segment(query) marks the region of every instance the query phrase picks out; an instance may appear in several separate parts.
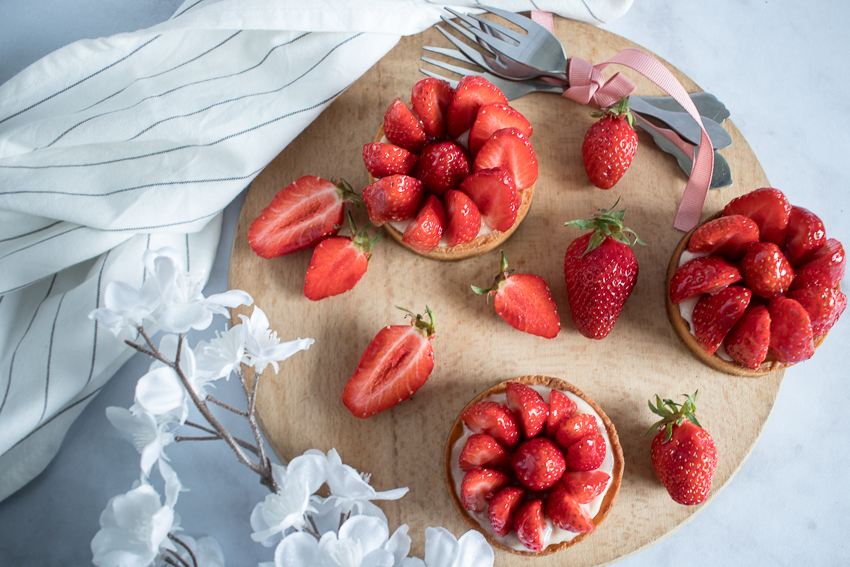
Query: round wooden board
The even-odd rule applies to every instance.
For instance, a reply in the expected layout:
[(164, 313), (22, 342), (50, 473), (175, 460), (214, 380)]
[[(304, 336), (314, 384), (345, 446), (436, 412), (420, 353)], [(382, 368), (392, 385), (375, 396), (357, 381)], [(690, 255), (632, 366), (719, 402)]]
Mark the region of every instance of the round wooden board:
[[(261, 259), (250, 250), (246, 236), (249, 225), (280, 189), (304, 174), (344, 178), (360, 191), (368, 182), (361, 159), (362, 145), (372, 140), (388, 104), (396, 97), (406, 98), (417, 79), (421, 46), (447, 44), (434, 28), (405, 39), (337, 100), (258, 176), (249, 189), (237, 226), (230, 266), (230, 288), (248, 290), (283, 339), (313, 337), (316, 344), (283, 363), (279, 375), (267, 370), (260, 388), (259, 413), (267, 437), (284, 462), (312, 447), (325, 451), (335, 447), (346, 463), (371, 474), (377, 490), (406, 486), (411, 490), (403, 499), (382, 504), (392, 529), (406, 522), (413, 540), (411, 555), (423, 556), (425, 527), (443, 525), (458, 536), (468, 529), (454, 509), (443, 481), (443, 449), (453, 422), (466, 403), (484, 389), (509, 378), (537, 374), (564, 378), (591, 396), (615, 423), (625, 454), (625, 471), (619, 498), (606, 522), (588, 540), (563, 552), (533, 560), (538, 565), (601, 566), (635, 553), (673, 533), (702, 509), (674, 504), (654, 474), (649, 455), (650, 439), (642, 436), (654, 420), (646, 404), (655, 394), (676, 399), (699, 388), (698, 417), (715, 438), (720, 455), (711, 498), (730, 482), (756, 443), (780, 389), (783, 372), (756, 379), (727, 375), (701, 364), (677, 338), (665, 314), (665, 271), (682, 233), (672, 228), (675, 212), (687, 180), (671, 156), (659, 150), (649, 136), (639, 130), (640, 145), (630, 170), (611, 191), (596, 190), (588, 181), (579, 156), (583, 135), (592, 122), (589, 109), (552, 94), (534, 94), (512, 102), (534, 125), (532, 140), (541, 166), (534, 202), (524, 223), (504, 245), (512, 268), (541, 275), (549, 284), (564, 326), (558, 337), (549, 341), (514, 330), (496, 314), (491, 303), (471, 292), (469, 285), (488, 286), (499, 269), (499, 249), (463, 262), (438, 262), (410, 253), (389, 238), (377, 245), (366, 276), (348, 293), (318, 302), (307, 301), (301, 290), (311, 251), (270, 260)], [(634, 250), (641, 268), (637, 285), (612, 333), (602, 342), (581, 337), (572, 324), (563, 276), (565, 248), (581, 232), (563, 227), (566, 220), (588, 217), (599, 208), (608, 208), (621, 196), (628, 224), (650, 245)], [(367, 420), (354, 418), (339, 398), (365, 347), (382, 326), (406, 322), (396, 305), (422, 312), (427, 304), (436, 313), (435, 370), (426, 385), (410, 400)], [(721, 152), (730, 163), (735, 185), (709, 194), (703, 217), (716, 212), (731, 198), (769, 184), (761, 166), (734, 124), (724, 122), (735, 143)], [(592, 26), (556, 18), (556, 32), (568, 53), (598, 63), (635, 44)], [(638, 95), (665, 94), (630, 70), (619, 68), (638, 84)], [(528, 565), (529, 559), (496, 551), (497, 567)], [(690, 93), (700, 88), (668, 64)]]

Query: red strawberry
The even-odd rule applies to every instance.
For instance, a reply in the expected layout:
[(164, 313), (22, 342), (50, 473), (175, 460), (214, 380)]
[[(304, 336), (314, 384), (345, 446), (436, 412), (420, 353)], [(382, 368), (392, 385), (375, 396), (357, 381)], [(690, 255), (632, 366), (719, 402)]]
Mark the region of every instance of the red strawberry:
[(312, 176), (304, 176), (282, 189), (253, 222), (248, 231), (248, 241), (255, 253), (264, 258), (271, 258), (292, 253), (312, 247), (326, 236), (335, 236), (339, 231), (343, 221), (344, 203), (352, 200), (354, 194), (344, 181), (336, 185), (330, 181)]
[(576, 403), (572, 399), (562, 392), (553, 389), (550, 393), (549, 410), (549, 415), (546, 426), (546, 435), (551, 438), (556, 436), (557, 431), (565, 420), (569, 419), (575, 414), (577, 407)]
[(485, 169), (502, 168), (510, 174), (518, 191), (523, 190), (534, 185), (538, 177), (538, 162), (534, 150), (525, 133), (516, 128), (505, 128), (495, 132), (484, 144), (476, 154), (473, 165), (473, 171), (477, 172)]
[(693, 232), (688, 244), (688, 251), (698, 254), (702, 253), (718, 255), (730, 261), (740, 260), (745, 254), (749, 245), (759, 241), (759, 229), (757, 224), (752, 220), (742, 215), (731, 215), (717, 218), (700, 226)]
[(459, 465), (462, 471), (468, 471), (478, 467), (486, 467), (490, 468), (501, 469), (509, 466), (510, 462), (510, 458), (508, 453), (505, 449), (496, 439), (489, 435), (480, 433), (470, 435), (466, 442), (459, 458)]
[(352, 237), (331, 237), (321, 241), (314, 251), (305, 278), (304, 294), (307, 298), (315, 301), (343, 293), (353, 288), (366, 272), (371, 254), (372, 246), (380, 240), (381, 232), (371, 241), (367, 232), (369, 224), (358, 232), (350, 212), (349, 219)]
[(505, 447), (510, 448), (518, 443), (520, 435), (519, 428), (515, 417), (505, 405), (497, 402), (483, 401), (475, 404), (464, 411), (461, 417), (466, 426), (474, 433), (486, 433), (492, 436)]
[(475, 512), (483, 512), (487, 510), (489, 501), (496, 493), (509, 484), (510, 480), (508, 476), (498, 471), (482, 467), (477, 467), (467, 472), (461, 481), (461, 504), (466, 509)]
[[(503, 250), (500, 270), (491, 287), (487, 289), (471, 286), (474, 293), (493, 295), (496, 312), (513, 327), (521, 331), (546, 338), (554, 338), (560, 330), (560, 322), (556, 306), (545, 281), (538, 276), (531, 274), (514, 274), (508, 268), (507, 256)], [(537, 435), (538, 431), (525, 436), (530, 437)], [(540, 425), (541, 429), (546, 420), (545, 416)]]
[(420, 152), (425, 146), (429, 140), (421, 122), (405, 104), (397, 97), (387, 109), (383, 120), (384, 133), (389, 142), (414, 153)]
[(414, 113), (418, 116), (427, 135), (435, 139), (443, 139), (446, 134), (445, 113), (454, 94), (454, 90), (448, 82), (434, 78), (428, 77), (417, 82), (412, 89), (411, 100)]
[(482, 77), (471, 75), (466, 75), (459, 81), (454, 94), (446, 112), (446, 120), (448, 133), (451, 138), (457, 138), (472, 126), (481, 107), (491, 103), (498, 103), (507, 104), (507, 98), (497, 87)]
[(403, 234), (402, 241), (421, 254), (427, 254), (434, 250), (439, 244), (446, 225), (446, 216), (441, 201), (434, 194), (429, 196), (413, 220), (406, 228)]
[(527, 549), (538, 552), (543, 550), (543, 535), (547, 528), (543, 513), (543, 502), (540, 498), (524, 503), (515, 514), (514, 521), (514, 526), (519, 540)]
[(495, 534), (501, 537), (507, 536), (513, 526), (516, 512), (524, 501), (525, 491), (519, 487), (509, 486), (496, 493), (490, 501), (488, 513), (490, 524)]
[(368, 172), (375, 178), (380, 178), (397, 174), (408, 175), (413, 171), (417, 161), (417, 156), (405, 149), (391, 144), (378, 142), (363, 145), (363, 161)]
[(474, 156), (487, 140), (497, 131), (504, 128), (517, 128), (528, 138), (532, 135), (533, 129), (529, 121), (519, 112), (506, 104), (493, 103), (481, 107), (471, 128), (468, 143), (470, 154)]
[(725, 350), (733, 360), (742, 365), (752, 369), (758, 369), (768, 353), (770, 341), (770, 314), (765, 306), (755, 306), (745, 312), (743, 316), (727, 335), (724, 342)]
[(800, 303), (810, 316), (812, 327), (813, 337), (817, 338), (828, 333), (846, 308), (847, 302), (846, 296), (839, 290), (822, 286), (813, 286), (790, 292), (787, 297)]
[(469, 196), (478, 209), (485, 224), (493, 230), (506, 231), (512, 227), (516, 220), (520, 200), (516, 187), (511, 176), (506, 170), (498, 168), (477, 171), (462, 181), (459, 189)]
[(723, 211), (723, 216), (736, 215), (742, 215), (750, 218), (760, 227), (760, 238), (762, 242), (768, 241), (780, 245), (784, 243), (791, 210), (791, 206), (782, 192), (773, 188), (760, 188), (742, 196), (735, 198), (726, 205)]
[(566, 449), (586, 436), (598, 434), (599, 430), (596, 418), (590, 414), (578, 414), (564, 420), (556, 433), (556, 441), (562, 448)]
[(752, 297), (752, 292), (747, 288), (736, 286), (732, 286), (720, 290), (713, 294), (707, 294), (702, 296), (693, 311), (693, 326), (694, 336), (696, 340), (706, 353), (713, 354), (719, 347), (727, 334), (743, 315)]
[(575, 499), (579, 504), (588, 504), (605, 490), (610, 480), (610, 475), (601, 471), (596, 470), (592, 471), (566, 471), (562, 477), (561, 482), (567, 490)]
[(470, 175), (471, 165), (465, 150), (454, 142), (448, 141), (428, 145), (423, 149), (417, 164), (414, 176), (422, 181), (426, 188), (436, 195), (443, 195), (447, 190), (457, 188), (463, 179)]
[(603, 339), (610, 333), (635, 285), (638, 277), (638, 264), (631, 247), (636, 243), (644, 244), (632, 230), (622, 227), (625, 210), (615, 211), (613, 206), (611, 210), (600, 210), (593, 219), (570, 221), (565, 225), (584, 230), (591, 229), (595, 231), (575, 239), (567, 249), (564, 262), (564, 272), (570, 306), (574, 323), (581, 334), (591, 339)]
[(426, 382), (434, 367), (434, 357), (431, 340), (434, 334), (433, 313), (426, 306), (429, 322), (425, 322), (422, 315), (416, 315), (406, 310), (411, 318), (411, 325), (397, 325), (383, 327), (367, 346), (354, 373), (345, 386), (342, 396), (343, 403), (356, 417), (365, 418), (390, 408), (411, 397)]
[(795, 290), (817, 285), (832, 288), (836, 287), (845, 274), (846, 257), (842, 244), (837, 240), (831, 238), (826, 241), (824, 245), (814, 253), (809, 261), (798, 268), (797, 275), (791, 285), (790, 289)]
[(557, 527), (568, 531), (581, 533), (593, 531), (595, 527), (592, 519), (586, 510), (580, 506), (577, 500), (567, 489), (563, 483), (559, 483), (551, 491), (546, 503), (546, 514)]
[(674, 501), (686, 505), (694, 505), (702, 503), (707, 498), (711, 488), (712, 479), (717, 463), (717, 453), (715, 444), (710, 434), (703, 429), (694, 417), (696, 392), (693, 396), (686, 396), (686, 403), (679, 405), (668, 399), (662, 400), (656, 395), (656, 406), (649, 404), (652, 411), (663, 418), (653, 425), (646, 435), (650, 435), (658, 429), (651, 446), (651, 457), (656, 474)]
[(787, 291), (795, 275), (794, 270), (778, 246), (771, 242), (759, 242), (751, 245), (741, 262), (740, 269), (746, 286), (750, 288), (754, 294), (767, 298), (771, 298)]
[(538, 435), (543, 429), (547, 421), (549, 413), (549, 406), (537, 391), (523, 384), (516, 382), (508, 382), (506, 389), (507, 405), (519, 421), (524, 436), (529, 439)]
[(638, 138), (633, 126), (634, 118), (628, 107), (628, 99), (624, 97), (617, 108), (613, 110), (604, 110), (592, 115), (601, 118), (590, 127), (585, 136), (582, 146), (582, 157), (588, 177), (595, 186), (604, 189), (610, 189), (619, 181), (628, 169), (636, 152), (638, 144)]
[(813, 333), (811, 320), (805, 308), (798, 301), (782, 296), (772, 299), (768, 307), (771, 319), (770, 330), (770, 342), (769, 353), (781, 363), (793, 364), (807, 359), (814, 355)]
[(374, 225), (379, 226), (386, 222), (407, 220), (413, 217), (424, 197), (424, 190), (421, 181), (412, 177), (404, 175), (393, 175), (379, 179), (362, 190), (362, 197), (371, 221)]
[(796, 267), (809, 261), (816, 251), (826, 243), (826, 233), (822, 220), (813, 213), (804, 208), (792, 206), (788, 222), (785, 246), (785, 253), (792, 265)]
[(679, 267), (671, 279), (670, 288), (670, 299), (673, 304), (677, 304), (687, 299), (698, 296), (704, 293), (713, 293), (723, 288), (742, 280), (742, 276), (739, 270), (720, 257), (712, 255), (693, 259)]
[(566, 464), (570, 469), (577, 471), (590, 471), (598, 469), (604, 460), (606, 452), (606, 443), (605, 438), (601, 435), (589, 435), (572, 444), (567, 448), (565, 456)]
[(458, 190), (448, 190), (444, 197), (447, 220), (446, 238), (448, 246), (454, 246), (472, 241), (476, 238), (481, 228), (481, 214), (477, 207), (468, 195)]

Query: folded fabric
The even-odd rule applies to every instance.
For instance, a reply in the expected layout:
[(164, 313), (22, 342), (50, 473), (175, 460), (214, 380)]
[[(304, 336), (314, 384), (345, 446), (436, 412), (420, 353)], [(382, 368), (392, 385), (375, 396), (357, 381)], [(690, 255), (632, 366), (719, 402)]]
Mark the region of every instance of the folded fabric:
[[(199, 278), (210, 272), (220, 232), (221, 211), (265, 166), (350, 85), (406, 35), (418, 33), (439, 21), (443, 5), (419, 0), (381, 0), (365, 3), (336, 0), (301, 2), (293, 0), (187, 0), (168, 21), (142, 31), (73, 43), (43, 58), (0, 87), (0, 501), (42, 471), (57, 450), (71, 422), (130, 355), (132, 350), (87, 316), (102, 303), (102, 292), (111, 280), (139, 287), (146, 276), (140, 258), (145, 249), (170, 246), (185, 252), (186, 267)], [(633, 0), (489, 0), (489, 4), (513, 11), (546, 10), (599, 25), (624, 14)], [(451, 2), (460, 12), (475, 6)]]

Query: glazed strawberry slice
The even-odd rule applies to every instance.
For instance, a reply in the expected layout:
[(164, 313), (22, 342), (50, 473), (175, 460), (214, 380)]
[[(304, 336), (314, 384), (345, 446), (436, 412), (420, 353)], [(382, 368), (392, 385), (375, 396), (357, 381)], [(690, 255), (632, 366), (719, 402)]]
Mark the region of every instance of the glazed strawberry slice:
[(561, 482), (551, 490), (546, 503), (546, 514), (557, 527), (568, 531), (581, 533), (593, 531), (595, 527), (592, 519), (589, 515), (579, 504), (575, 498)]
[(767, 298), (771, 298), (788, 290), (795, 275), (794, 270), (790, 263), (777, 245), (771, 242), (759, 242), (751, 245), (748, 249), (740, 264), (740, 270), (745, 284), (754, 294)]
[(742, 215), (750, 218), (760, 227), (760, 240), (774, 243), (780, 245), (784, 243), (791, 210), (791, 206), (784, 194), (775, 188), (761, 188), (736, 198), (727, 204), (723, 211), (723, 216), (736, 215)]
[(588, 504), (605, 490), (610, 480), (610, 475), (601, 471), (595, 470), (593, 471), (566, 471), (562, 477), (561, 483), (579, 504)]
[(556, 441), (562, 448), (566, 449), (580, 440), (589, 435), (596, 435), (599, 431), (597, 420), (592, 414), (577, 414), (563, 421), (560, 426), (556, 434)]
[(772, 299), (768, 307), (771, 321), (770, 328), (770, 341), (769, 354), (776, 358), (779, 362), (793, 364), (811, 358), (814, 353), (813, 334), (811, 320), (807, 312), (798, 301), (781, 296)]
[(447, 245), (451, 247), (469, 242), (476, 238), (481, 228), (481, 214), (477, 207), (468, 195), (458, 190), (448, 190), (444, 197), (445, 209), (447, 220), (447, 226), (446, 233)]
[(475, 404), (464, 411), (461, 415), (462, 421), (473, 433), (486, 433), (493, 437), (506, 448), (510, 448), (516, 445), (520, 437), (519, 427), (515, 417), (509, 409), (503, 404), (491, 401), (483, 401)]
[(342, 396), (343, 404), (358, 418), (366, 418), (392, 407), (409, 398), (425, 384), (434, 367), (434, 357), (431, 340), (434, 334), (433, 313), (426, 306), (429, 322), (425, 322), (422, 315), (414, 315), (406, 309), (412, 320), (410, 325), (396, 325), (383, 327), (367, 346), (354, 373), (345, 385)]
[(496, 493), (509, 484), (510, 480), (508, 476), (496, 470), (483, 467), (476, 467), (465, 474), (461, 483), (461, 493), (460, 497), (462, 506), (466, 509), (475, 512), (485, 512), (488, 508), (489, 502)]
[(757, 224), (749, 218), (742, 215), (731, 215), (717, 218), (702, 225), (696, 229), (689, 240), (688, 247), (689, 251), (697, 254), (701, 253), (718, 255), (728, 260), (734, 261), (739, 260), (744, 256), (750, 244), (759, 241), (759, 229)]
[(505, 449), (496, 439), (489, 435), (481, 433), (477, 433), (469, 436), (461, 452), (459, 459), (459, 465), (462, 471), (468, 471), (478, 467), (484, 467), (498, 469), (509, 467), (510, 463), (510, 457), (508, 453)]
[(846, 260), (845, 253), (842, 245), (838, 240), (830, 238), (825, 242), (823, 246), (814, 253), (809, 261), (801, 266), (797, 271), (797, 274), (789, 289), (795, 290), (817, 285), (833, 288), (837, 286), (840, 281), (844, 276)]
[(792, 206), (787, 229), (786, 240), (784, 247), (785, 253), (792, 266), (796, 267), (809, 261), (817, 250), (821, 248), (826, 242), (826, 233), (823, 223), (820, 218), (810, 211), (801, 207)]
[(469, 196), (478, 209), (485, 224), (492, 229), (504, 232), (511, 228), (516, 221), (520, 200), (515, 183), (509, 173), (501, 168), (479, 170), (462, 181), (459, 189)]
[(473, 165), (473, 172), (494, 168), (502, 168), (509, 172), (518, 190), (523, 190), (534, 185), (538, 177), (538, 162), (533, 148), (526, 135), (520, 130), (516, 128), (506, 128), (497, 131), (488, 139), (476, 154)]
[(560, 448), (552, 441), (545, 437), (537, 437), (522, 442), (511, 456), (511, 464), (518, 481), (525, 487), (534, 491), (547, 490), (558, 482), (566, 469), (566, 460)]
[(449, 136), (455, 139), (471, 128), (481, 107), (491, 103), (507, 104), (507, 99), (500, 89), (482, 77), (473, 75), (466, 75), (459, 81), (451, 101), (446, 111), (446, 121)]
[(589, 435), (572, 444), (567, 448), (565, 456), (566, 464), (570, 469), (577, 471), (590, 471), (598, 469), (604, 460), (606, 452), (606, 443), (603, 435)]
[(798, 301), (809, 315), (812, 325), (813, 338), (818, 338), (828, 333), (846, 308), (847, 302), (846, 296), (838, 289), (821, 286), (812, 286), (802, 289), (793, 291), (787, 294), (788, 298)]
[(413, 171), (417, 161), (417, 155), (392, 144), (377, 142), (364, 145), (362, 155), (365, 167), (375, 179), (397, 174), (408, 175)]
[(429, 140), (422, 124), (416, 116), (400, 99), (396, 98), (387, 109), (383, 120), (384, 133), (389, 142), (414, 153), (419, 153), (425, 146)]
[(749, 289), (738, 286), (731, 286), (720, 290), (713, 294), (707, 294), (702, 296), (693, 311), (693, 330), (695, 339), (707, 354), (714, 354), (721, 344), (727, 334), (743, 315), (753, 294)]
[(416, 251), (422, 254), (427, 254), (434, 250), (439, 244), (446, 226), (446, 216), (441, 201), (434, 194), (429, 196), (413, 220), (404, 230), (402, 241)]
[(548, 419), (549, 407), (537, 391), (523, 384), (516, 382), (508, 382), (506, 389), (507, 405), (519, 421), (523, 435), (528, 439), (535, 437), (542, 431)]
[(559, 428), (564, 421), (573, 417), (577, 408), (577, 404), (572, 399), (562, 392), (553, 389), (550, 393), (549, 410), (549, 415), (546, 426), (546, 435), (551, 438), (555, 437)]
[(514, 518), (514, 525), (519, 541), (528, 549), (532, 551), (538, 552), (543, 550), (543, 542), (544, 534), (547, 528), (543, 512), (543, 500), (539, 499), (535, 499), (527, 502), (518, 509)]
[(509, 486), (496, 493), (490, 501), (488, 513), (488, 518), (495, 534), (501, 537), (506, 537), (510, 532), (513, 526), (515, 514), (523, 502), (525, 494), (524, 490), (518, 487), (513, 486)]
[(376, 227), (391, 221), (402, 221), (412, 219), (425, 195), (424, 189), (420, 180), (404, 175), (392, 175), (380, 179), (363, 189), (362, 197), (371, 221)]
[(735, 362), (752, 369), (758, 369), (766, 357), (770, 343), (770, 331), (771, 321), (767, 306), (755, 306), (745, 312), (743, 316), (727, 335), (724, 342), (724, 346), (727, 353)]
[(271, 258), (297, 252), (311, 247), (324, 238), (338, 234), (343, 221), (344, 213), (344, 203), (352, 200), (354, 194), (344, 181), (335, 185), (330, 181), (313, 176), (304, 176), (282, 189), (253, 222), (248, 231), (248, 240), (251, 247), (258, 256), (265, 258)]
[(426, 188), (436, 195), (442, 196), (446, 191), (457, 188), (460, 184), (471, 172), (471, 164), (465, 150), (454, 142), (449, 141), (426, 145), (419, 157), (414, 176), (422, 181)]
[(429, 77), (417, 82), (412, 89), (411, 98), (413, 112), (418, 116), (427, 135), (434, 139), (444, 139), (446, 134), (445, 114), (455, 91), (447, 81)]
[(671, 279), (670, 288), (670, 299), (673, 304), (677, 304), (687, 299), (706, 293), (713, 293), (742, 279), (742, 275), (738, 269), (719, 256), (710, 255), (693, 259), (678, 268)]
[(521, 131), (527, 138), (532, 135), (533, 129), (529, 121), (518, 111), (506, 104), (498, 103), (491, 103), (480, 108), (469, 133), (468, 147), (471, 155), (475, 156), (487, 140), (497, 131), (504, 128), (515, 128)]

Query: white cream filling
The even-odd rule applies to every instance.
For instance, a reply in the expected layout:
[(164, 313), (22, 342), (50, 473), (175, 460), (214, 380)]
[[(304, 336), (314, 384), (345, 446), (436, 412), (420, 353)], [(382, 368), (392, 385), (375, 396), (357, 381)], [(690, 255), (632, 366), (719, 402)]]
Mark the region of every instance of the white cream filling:
[[(680, 315), (688, 324), (690, 332), (694, 336), (693, 315), (693, 311), (701, 296), (697, 296), (683, 301), (678, 304)], [(706, 253), (693, 253), (685, 249), (682, 253), (679, 262), (679, 267), (696, 258), (710, 255)], [(734, 362), (725, 349), (725, 345), (721, 343), (715, 353), (720, 358), (729, 362)]]

